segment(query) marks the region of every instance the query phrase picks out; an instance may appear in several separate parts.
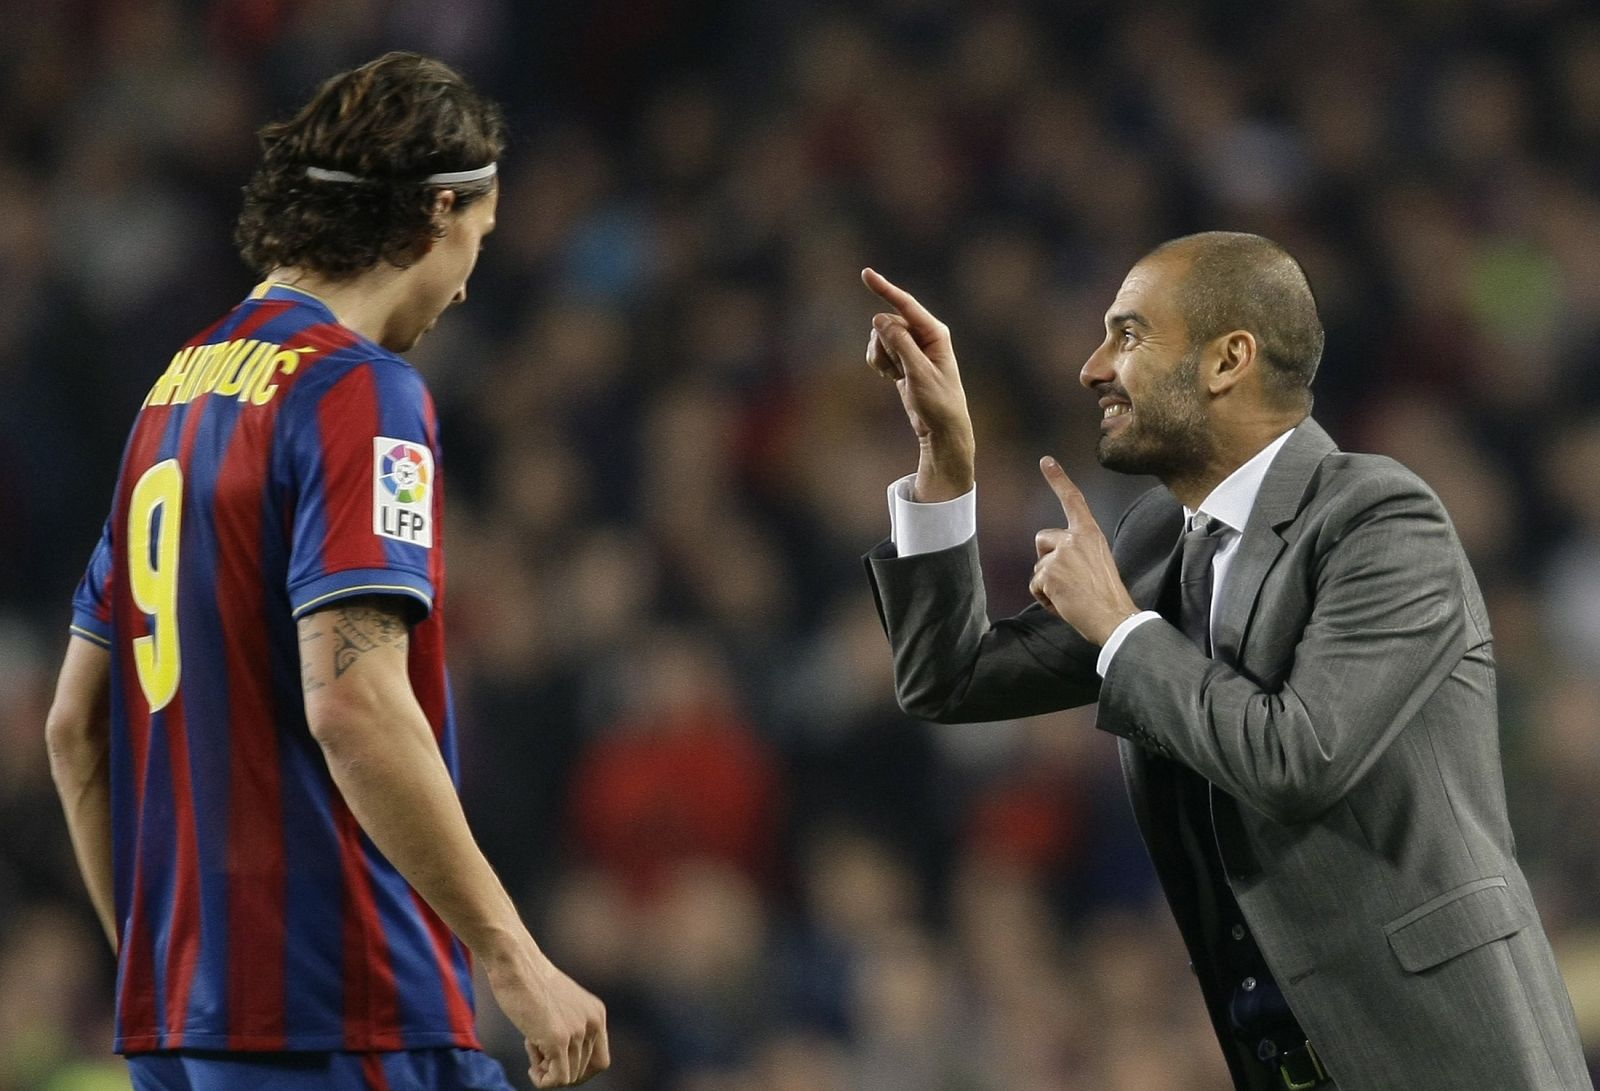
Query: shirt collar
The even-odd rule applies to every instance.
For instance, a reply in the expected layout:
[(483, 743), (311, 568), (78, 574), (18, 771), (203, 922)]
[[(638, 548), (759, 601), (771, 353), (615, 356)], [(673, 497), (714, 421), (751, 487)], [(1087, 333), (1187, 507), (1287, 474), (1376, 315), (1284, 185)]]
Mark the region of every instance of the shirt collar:
[(264, 281), (253, 289), (248, 298), (255, 300), (287, 301), (315, 307), (327, 312), (330, 320), (337, 321), (331, 307), (319, 296), (305, 289), (279, 281)]
[[(1200, 505), (1198, 511), (1221, 522), (1236, 533), (1242, 533), (1247, 523), (1266, 475), (1275, 457), (1296, 429), (1292, 428), (1281, 435), (1236, 469), (1213, 490)], [(1185, 507), (1184, 512), (1186, 519), (1191, 519), (1196, 511)]]

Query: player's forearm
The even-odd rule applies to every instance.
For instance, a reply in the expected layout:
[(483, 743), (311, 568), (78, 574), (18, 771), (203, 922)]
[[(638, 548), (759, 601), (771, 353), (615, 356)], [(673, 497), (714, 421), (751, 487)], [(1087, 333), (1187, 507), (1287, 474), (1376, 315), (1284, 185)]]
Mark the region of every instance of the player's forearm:
[(113, 951), (117, 950), (117, 934), (115, 925), (108, 753), (103, 749), (98, 760), (67, 766), (52, 759), (52, 769), (61, 798), (74, 853), (90, 899)]
[(109, 714), (107, 700), (109, 658), (104, 650), (75, 639), (71, 641), (45, 727), (51, 772), (62, 804), (76, 859), (91, 901), (114, 952), (117, 946), (114, 906), (109, 761)]
[(335, 783), (358, 822), (377, 847), (491, 972), (511, 964), (517, 969), (536, 969), (543, 960), (506, 892), (473, 839), (429, 721), (412, 692), (408, 668), (410, 635), (403, 603), (378, 597), (345, 600), (299, 620), (300, 656), (308, 726), (322, 748)]
[(424, 714), (407, 692), (324, 726), (318, 733), (333, 780), (359, 823), (378, 848), (478, 958), (492, 960), (534, 945), (513, 903), (472, 837), (452, 782)]

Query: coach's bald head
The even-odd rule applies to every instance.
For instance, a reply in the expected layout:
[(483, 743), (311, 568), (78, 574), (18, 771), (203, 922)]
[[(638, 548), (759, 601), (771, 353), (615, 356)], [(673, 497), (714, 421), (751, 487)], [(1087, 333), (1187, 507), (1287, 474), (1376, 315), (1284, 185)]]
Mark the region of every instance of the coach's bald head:
[(1276, 243), (1257, 234), (1211, 231), (1175, 238), (1154, 249), (1142, 261), (1166, 257), (1183, 262), (1173, 299), (1187, 326), (1191, 348), (1237, 329), (1252, 333), (1265, 366), (1262, 372), (1263, 391), (1279, 406), (1310, 409), (1311, 387), (1324, 347), (1324, 332), (1309, 282), (1300, 264)]

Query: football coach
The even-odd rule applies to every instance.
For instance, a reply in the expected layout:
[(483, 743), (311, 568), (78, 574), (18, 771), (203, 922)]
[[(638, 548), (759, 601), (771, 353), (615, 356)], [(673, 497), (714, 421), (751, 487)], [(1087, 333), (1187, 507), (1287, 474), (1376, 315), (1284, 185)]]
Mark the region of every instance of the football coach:
[(921, 450), (917, 473), (890, 486), (891, 534), (866, 560), (893, 653), (897, 698), (908, 713), (935, 722), (993, 722), (1099, 701), (1098, 727), (1116, 736), (1137, 821), (1184, 940), (1235, 1087), (1255, 1091), (1338, 1087), (1346, 1091), (1574, 1091), (1591, 1088), (1568, 996), (1513, 850), (1499, 752), (1493, 643), (1481, 594), (1446, 511), (1424, 482), (1389, 458), (1341, 451), (1309, 415), (1324, 335), (1307, 278), (1293, 257), (1261, 236), (1214, 232), (1169, 241), (1139, 261), (1124, 280), (1080, 378), (1101, 405), (1098, 460), (1112, 470), (1160, 480), (1122, 515), (1109, 545), (1079, 491), (1050, 457), (1040, 467), (1063, 508), (1064, 526), (1037, 533), (1032, 605), (1010, 620), (988, 620), (975, 535), (974, 437), (948, 329), (907, 293), (870, 269), (862, 278), (893, 310), (874, 316), (866, 360), (896, 384)]

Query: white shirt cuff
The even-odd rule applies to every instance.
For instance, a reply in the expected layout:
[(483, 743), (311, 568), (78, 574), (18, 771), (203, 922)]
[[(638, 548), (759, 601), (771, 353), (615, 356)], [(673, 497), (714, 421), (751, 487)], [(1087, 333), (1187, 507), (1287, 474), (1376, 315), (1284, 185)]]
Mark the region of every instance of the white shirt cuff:
[(1101, 678), (1105, 677), (1116, 653), (1126, 638), (1134, 629), (1148, 621), (1161, 619), (1161, 615), (1154, 611), (1147, 610), (1135, 614), (1123, 620), (1114, 630), (1103, 646), (1097, 659), (1096, 669)]
[(963, 544), (976, 534), (976, 486), (963, 495), (948, 501), (932, 503), (918, 503), (911, 498), (915, 477), (914, 473), (892, 483), (888, 489), (891, 528), (890, 536), (900, 558), (948, 549)]

